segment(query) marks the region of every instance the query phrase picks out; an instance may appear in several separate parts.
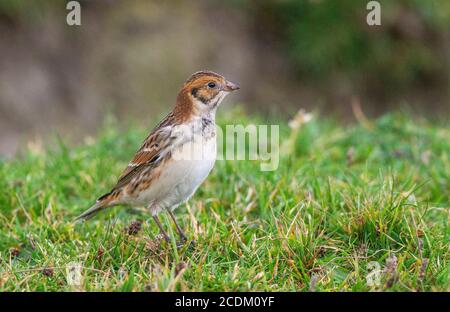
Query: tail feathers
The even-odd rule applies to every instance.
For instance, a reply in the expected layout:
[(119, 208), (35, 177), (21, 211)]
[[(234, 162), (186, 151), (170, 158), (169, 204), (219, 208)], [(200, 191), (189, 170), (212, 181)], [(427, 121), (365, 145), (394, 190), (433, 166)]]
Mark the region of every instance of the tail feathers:
[(76, 222), (82, 220), (87, 220), (91, 218), (101, 210), (111, 206), (111, 201), (109, 198), (110, 193), (108, 193), (99, 198), (95, 204), (75, 219), (74, 222)]

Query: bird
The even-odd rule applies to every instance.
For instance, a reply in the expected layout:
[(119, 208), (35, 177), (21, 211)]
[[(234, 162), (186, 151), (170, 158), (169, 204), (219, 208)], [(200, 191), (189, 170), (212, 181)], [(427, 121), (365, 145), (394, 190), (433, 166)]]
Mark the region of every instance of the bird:
[(207, 177), (213, 168), (216, 160), (216, 125), (215, 120), (216, 110), (226, 96), (236, 90), (240, 89), (239, 85), (228, 80), (219, 74), (208, 70), (194, 72), (184, 83), (176, 98), (176, 104), (170, 113), (158, 124), (154, 128), (146, 138), (118, 179), (116, 185), (107, 193), (99, 197), (93, 206), (77, 217), (74, 221), (87, 220), (99, 212), (107, 208), (119, 205), (138, 206), (148, 208), (164, 239), (169, 242), (170, 238), (160, 222), (158, 215), (161, 211), (167, 211), (173, 221), (182, 242), (187, 242), (187, 237), (181, 226), (177, 222), (173, 212), (179, 205), (185, 202), (192, 196)]

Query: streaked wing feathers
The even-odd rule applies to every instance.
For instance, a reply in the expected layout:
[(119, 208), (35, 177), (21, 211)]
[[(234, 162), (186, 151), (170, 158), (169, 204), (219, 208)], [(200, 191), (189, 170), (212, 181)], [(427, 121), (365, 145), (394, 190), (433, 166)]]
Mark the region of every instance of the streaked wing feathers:
[(120, 188), (129, 182), (144, 169), (151, 165), (155, 164), (167, 154), (170, 150), (171, 142), (175, 139), (172, 135), (172, 126), (164, 126), (166, 127), (157, 128), (148, 136), (120, 177), (114, 189)]

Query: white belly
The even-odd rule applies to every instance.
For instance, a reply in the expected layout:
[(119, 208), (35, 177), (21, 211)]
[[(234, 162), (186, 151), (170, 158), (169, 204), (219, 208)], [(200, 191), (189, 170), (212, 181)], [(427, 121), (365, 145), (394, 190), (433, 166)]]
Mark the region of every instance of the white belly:
[(216, 137), (213, 136), (206, 141), (199, 137), (189, 144), (185, 144), (177, 150), (173, 152), (172, 157), (165, 165), (158, 179), (146, 190), (140, 193), (137, 201), (144, 205), (148, 205), (152, 207), (152, 213), (155, 214), (162, 209), (173, 209), (191, 197), (197, 188), (208, 176), (214, 165), (216, 157)]

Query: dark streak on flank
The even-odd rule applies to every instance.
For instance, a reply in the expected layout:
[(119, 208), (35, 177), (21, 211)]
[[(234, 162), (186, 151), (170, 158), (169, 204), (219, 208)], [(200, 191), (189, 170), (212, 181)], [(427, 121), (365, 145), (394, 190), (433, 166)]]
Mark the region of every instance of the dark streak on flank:
[(206, 131), (204, 130), (209, 126), (213, 124), (213, 121), (211, 119), (203, 117), (202, 120), (202, 131)]

